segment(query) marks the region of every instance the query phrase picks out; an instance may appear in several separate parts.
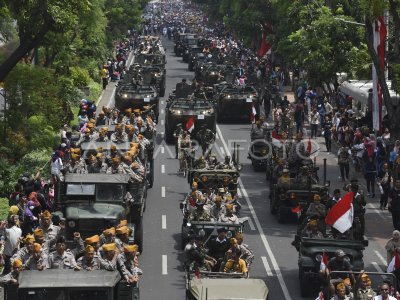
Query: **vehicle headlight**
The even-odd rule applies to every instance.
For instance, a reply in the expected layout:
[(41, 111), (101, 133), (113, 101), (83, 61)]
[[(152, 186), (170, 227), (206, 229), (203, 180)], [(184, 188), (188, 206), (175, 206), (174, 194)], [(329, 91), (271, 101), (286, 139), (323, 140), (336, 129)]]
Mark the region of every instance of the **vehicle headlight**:
[(216, 72), (211, 72), (210, 75), (216, 75)]
[(262, 149), (261, 152), (261, 153), (264, 157), (267, 153), (267, 149)]
[(122, 94), (122, 98), (128, 98), (128, 94)]
[(160, 77), (162, 75), (159, 73), (155, 73), (155, 75), (154, 73), (155, 77)]
[(225, 97), (230, 98), (231, 98), (231, 95), (228, 95)]
[(181, 110), (177, 110), (173, 109), (170, 111), (174, 114), (178, 114), (178, 115), (182, 114), (182, 111)]
[(210, 114), (214, 113), (214, 109), (212, 108), (206, 111), (209, 115)]
[(317, 262), (321, 262), (322, 260), (322, 255), (321, 254), (317, 254), (315, 257), (315, 259)]
[(71, 228), (75, 228), (76, 224), (76, 222), (72, 220), (68, 222), (68, 226)]

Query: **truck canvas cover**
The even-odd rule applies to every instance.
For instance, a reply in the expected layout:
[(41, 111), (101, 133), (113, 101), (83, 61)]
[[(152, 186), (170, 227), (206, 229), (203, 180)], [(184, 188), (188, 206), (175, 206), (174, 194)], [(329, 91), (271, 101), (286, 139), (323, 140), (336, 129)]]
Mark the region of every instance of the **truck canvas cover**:
[(196, 300), (225, 300), (229, 299), (258, 300), (263, 300), (267, 299), (268, 293), (268, 289), (263, 280), (259, 279), (249, 279), (205, 278), (195, 278), (190, 281), (189, 290)]

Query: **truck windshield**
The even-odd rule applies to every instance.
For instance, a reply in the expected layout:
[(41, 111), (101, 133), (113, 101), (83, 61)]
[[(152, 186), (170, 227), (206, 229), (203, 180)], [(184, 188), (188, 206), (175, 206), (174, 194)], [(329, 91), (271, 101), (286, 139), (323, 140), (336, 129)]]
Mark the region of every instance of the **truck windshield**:
[(22, 293), (22, 297), (17, 298), (19, 299), (24, 300), (66, 300), (68, 299), (67, 294), (64, 290), (46, 289), (42, 289), (38, 290), (24, 290)]
[(96, 186), (96, 201), (99, 202), (121, 201), (123, 201), (124, 194), (124, 190), (122, 185), (116, 184), (102, 184)]
[(73, 196), (76, 195), (84, 195), (93, 196), (95, 193), (95, 185), (93, 184), (68, 184), (67, 187), (67, 195)]

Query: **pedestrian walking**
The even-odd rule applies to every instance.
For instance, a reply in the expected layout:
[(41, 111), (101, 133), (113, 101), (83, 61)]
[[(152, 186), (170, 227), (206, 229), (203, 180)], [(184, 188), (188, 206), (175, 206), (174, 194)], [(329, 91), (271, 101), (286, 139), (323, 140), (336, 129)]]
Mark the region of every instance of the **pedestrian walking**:
[(344, 142), (343, 142), (341, 147), (338, 152), (338, 162), (340, 170), (340, 174), (341, 174), (340, 178), (341, 178), (343, 182), (347, 179), (349, 179), (349, 173), (350, 167), (349, 167), (351, 155), (351, 150), (348, 148), (346, 143)]
[(311, 138), (317, 137), (318, 128), (320, 123), (320, 115), (316, 108), (314, 108), (310, 115), (311, 133)]
[(389, 213), (390, 211), (392, 215), (393, 228), (400, 231), (400, 178), (395, 181), (394, 187), (391, 191), (389, 195), (390, 199), (388, 206)]

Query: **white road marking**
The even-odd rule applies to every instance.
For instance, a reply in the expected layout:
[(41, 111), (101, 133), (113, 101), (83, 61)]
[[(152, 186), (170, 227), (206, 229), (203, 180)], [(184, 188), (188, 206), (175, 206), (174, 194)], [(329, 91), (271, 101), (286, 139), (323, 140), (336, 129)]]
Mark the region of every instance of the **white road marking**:
[(164, 114), (164, 110), (161, 110), (161, 114)]
[(273, 276), (273, 273), (272, 272), (269, 264), (266, 257), (264, 256), (261, 257), (261, 258), (264, 265), (264, 267), (266, 271), (268, 276)]
[(165, 166), (163, 163), (161, 166), (161, 173), (164, 174), (165, 172)]
[(164, 146), (161, 146), (161, 153), (164, 154), (165, 148), (164, 150)]
[(239, 188), (237, 189), (238, 197), (241, 198), (242, 198), (242, 194)]
[(161, 189), (161, 197), (165, 198), (165, 186), (162, 186)]
[(385, 258), (376, 250), (374, 250), (375, 253), (383, 265), (386, 266), (387, 264), (387, 262)]
[(113, 91), (106, 106), (108, 107), (106, 108), (110, 108), (112, 103), (115, 99), (114, 99), (116, 91), (116, 86), (115, 88), (114, 86)]
[(216, 139), (220, 139), (219, 136), (218, 132), (216, 135)]
[(248, 222), (251, 230), (254, 231), (256, 230), (253, 222), (251, 217), (249, 217)]
[(161, 105), (164, 105), (164, 100), (161, 100)]
[[(253, 217), (261, 239), (271, 261), (281, 287), (283, 292), (283, 294), (286, 300), (290, 300), (292, 299), (290, 295), (286, 284), (284, 280), (278, 264), (273, 253), (268, 241), (265, 235), (259, 220), (256, 214), (253, 206), (251, 202), (240, 178), (239, 179), (239, 184), (242, 190), (244, 196), (248, 205), (250, 211)], [(218, 125), (216, 127), (217, 132), (220, 136), (222, 142), (225, 149), (226, 153), (230, 153), (229, 149), (224, 139), (220, 129)]]
[(162, 215), (162, 229), (166, 229), (167, 228), (166, 219), (166, 215)]
[(161, 122), (161, 125), (164, 126), (164, 120), (162, 118)]
[(221, 146), (220, 145), (220, 150), (223, 156), (225, 156), (225, 152), (223, 147)]
[(168, 275), (167, 266), (167, 255), (162, 255), (162, 275)]
[(165, 133), (164, 132), (160, 132), (161, 137), (163, 138)]
[(371, 203), (368, 203), (367, 206), (377, 214), (381, 217), (381, 218), (386, 220), (387, 217), (382, 214), (382, 211), (381, 211)]
[(382, 273), (387, 273), (383, 270), (382, 269), (376, 262), (371, 262), (371, 263), (377, 271), (377, 272)]

